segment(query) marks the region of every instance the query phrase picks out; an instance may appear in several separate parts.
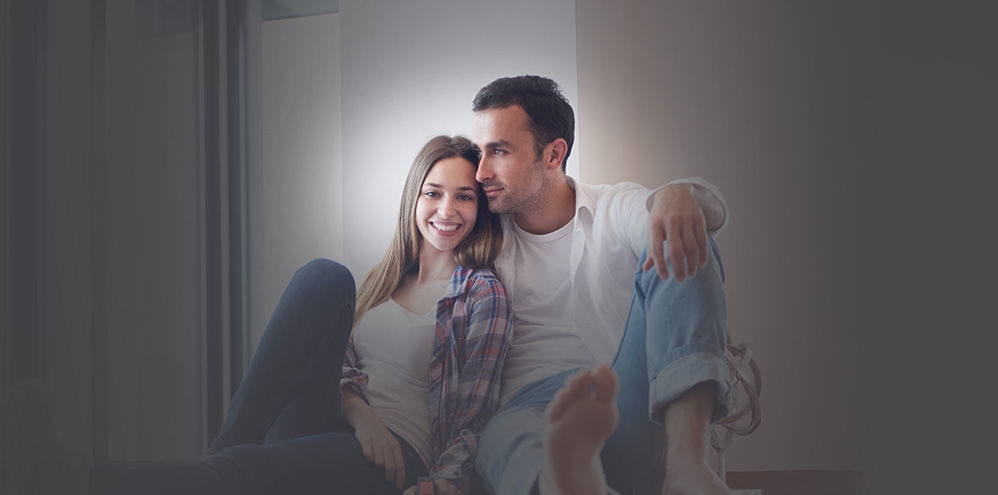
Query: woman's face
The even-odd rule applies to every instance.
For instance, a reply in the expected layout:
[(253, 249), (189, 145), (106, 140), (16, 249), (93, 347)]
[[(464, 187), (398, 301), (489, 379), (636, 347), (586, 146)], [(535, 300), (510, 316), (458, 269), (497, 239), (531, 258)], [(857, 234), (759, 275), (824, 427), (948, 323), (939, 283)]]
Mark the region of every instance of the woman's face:
[(479, 198), (474, 165), (459, 156), (440, 160), (434, 164), (427, 174), (421, 187), (415, 210), (415, 221), (424, 241), (421, 249), (433, 249), (450, 252), (471, 233), (476, 223)]

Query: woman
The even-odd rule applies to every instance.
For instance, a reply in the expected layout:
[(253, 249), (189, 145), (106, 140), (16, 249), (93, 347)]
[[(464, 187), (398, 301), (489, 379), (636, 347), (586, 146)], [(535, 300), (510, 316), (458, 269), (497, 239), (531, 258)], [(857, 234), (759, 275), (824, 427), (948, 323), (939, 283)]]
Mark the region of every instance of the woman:
[(327, 260), (314, 260), (297, 271), (282, 296), (228, 410), (227, 417), (206, 458), (197, 464), (131, 468), (104, 466), (94, 472), (92, 492), (141, 489), (141, 493), (215, 493), (378, 494), (467, 493), (473, 482), (477, 436), (497, 406), (502, 366), (511, 337), (511, 315), (504, 288), (491, 270), (503, 239), (498, 220), (489, 210), (475, 177), (478, 154), (470, 142), (463, 137), (436, 136), (417, 155), (406, 179), (396, 230), (387, 253), (362, 283), (354, 311), (354, 282), (346, 268)]

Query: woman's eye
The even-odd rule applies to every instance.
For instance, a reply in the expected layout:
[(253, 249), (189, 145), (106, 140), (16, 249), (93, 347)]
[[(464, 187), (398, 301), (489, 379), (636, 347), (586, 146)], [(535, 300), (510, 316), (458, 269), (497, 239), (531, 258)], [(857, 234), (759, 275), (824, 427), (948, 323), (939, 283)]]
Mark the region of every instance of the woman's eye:
[(439, 194), (435, 191), (427, 191), (423, 194), (426, 196), (431, 198), (435, 198), (439, 196)]
[(461, 198), (459, 199), (466, 201), (474, 201), (475, 197), (471, 195), (462, 195), (458, 197)]

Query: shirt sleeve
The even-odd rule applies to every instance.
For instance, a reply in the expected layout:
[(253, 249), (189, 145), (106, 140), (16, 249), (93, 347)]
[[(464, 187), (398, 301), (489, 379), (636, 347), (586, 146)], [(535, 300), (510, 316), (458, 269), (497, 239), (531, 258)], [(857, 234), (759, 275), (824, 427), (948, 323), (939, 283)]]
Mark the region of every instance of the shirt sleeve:
[(672, 181), (651, 191), (646, 199), (646, 209), (650, 211), (655, 193), (665, 187), (676, 184), (689, 184), (694, 198), (703, 212), (708, 233), (716, 234), (728, 224), (728, 209), (726, 201), (718, 188), (714, 185), (700, 177), (690, 177)]
[(446, 478), (464, 493), (468, 492), (475, 471), (478, 437), (488, 421), (498, 408), (501, 376), (503, 366), (512, 336), (512, 315), (505, 289), (501, 282), (489, 272), (488, 276), (476, 276), (468, 295), (467, 327), (463, 344), (458, 351), (457, 365), (459, 374), (457, 390), (448, 391), (445, 408), (453, 412), (452, 421), (438, 426), (447, 432), (439, 438), (446, 442), (439, 447), (440, 456), (430, 470), (430, 478)]
[(340, 376), (340, 389), (348, 387), (355, 391), (358, 395), (366, 401), (366, 393), (368, 381), (368, 375), (357, 367), (357, 360), (356, 350), (352, 338), (351, 338), (346, 346), (345, 357)]

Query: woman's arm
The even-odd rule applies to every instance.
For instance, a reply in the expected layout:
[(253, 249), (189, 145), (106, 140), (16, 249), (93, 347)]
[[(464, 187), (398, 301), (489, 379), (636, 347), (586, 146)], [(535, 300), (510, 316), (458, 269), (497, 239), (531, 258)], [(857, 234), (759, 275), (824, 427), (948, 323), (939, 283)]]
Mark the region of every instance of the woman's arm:
[[(511, 309), (504, 286), (491, 272), (478, 272), (472, 276), (472, 285), (468, 292), (466, 304), (467, 313), (464, 320), (463, 344), (457, 347), (454, 366), (444, 367), (442, 363), (434, 364), (446, 368), (438, 371), (444, 375), (441, 381), (447, 384), (439, 395), (439, 413), (431, 424), (435, 450), (441, 454), (430, 470), (430, 477), (446, 479), (462, 492), (467, 493), (475, 467), (478, 436), (498, 407), (502, 369), (512, 334), (512, 320)], [(454, 328), (457, 334), (462, 329)], [(456, 317), (452, 321), (459, 323)]]
[(341, 387), (341, 405), (344, 420), (355, 428), (355, 435), (362, 448), (365, 458), (379, 467), (384, 469), (386, 480), (395, 482), (396, 487), (400, 490), (404, 488), (405, 478), (405, 465), (400, 445), (397, 439), (385, 426), (382, 420), (362, 396), (350, 387)]
[(368, 375), (358, 368), (356, 352), (352, 340), (347, 345), (340, 383), (342, 417), (347, 423), (354, 427), (356, 437), (362, 448), (365, 458), (379, 467), (385, 469), (386, 480), (394, 481), (398, 489), (404, 488), (405, 474), (405, 466), (399, 442), (385, 426), (381, 419), (368, 403), (365, 397), (368, 379)]

